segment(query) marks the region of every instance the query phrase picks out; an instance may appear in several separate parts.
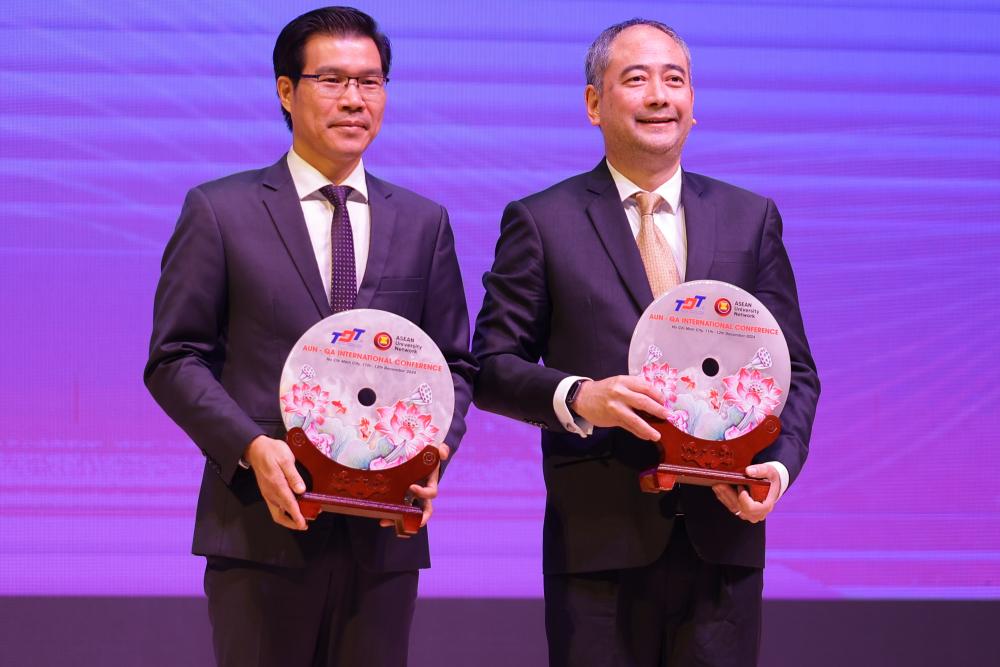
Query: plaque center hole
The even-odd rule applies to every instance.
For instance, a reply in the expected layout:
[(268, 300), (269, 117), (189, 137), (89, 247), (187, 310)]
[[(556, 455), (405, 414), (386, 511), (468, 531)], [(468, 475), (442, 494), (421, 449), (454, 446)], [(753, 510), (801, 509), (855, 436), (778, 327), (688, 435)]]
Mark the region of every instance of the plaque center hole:
[(360, 404), (366, 407), (369, 407), (375, 403), (376, 399), (376, 395), (375, 391), (369, 388), (362, 388), (358, 394), (358, 400)]
[(705, 358), (702, 363), (702, 370), (705, 375), (709, 377), (715, 377), (718, 373), (720, 369), (718, 361), (713, 358)]

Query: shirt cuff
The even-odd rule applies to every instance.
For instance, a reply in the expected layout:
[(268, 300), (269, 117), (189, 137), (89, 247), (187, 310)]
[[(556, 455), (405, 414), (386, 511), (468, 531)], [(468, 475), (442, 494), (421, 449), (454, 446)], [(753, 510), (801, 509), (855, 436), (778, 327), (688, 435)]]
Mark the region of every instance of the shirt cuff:
[(764, 463), (773, 467), (778, 472), (780, 480), (779, 492), (778, 499), (782, 496), (789, 484), (789, 473), (785, 465), (778, 461), (769, 461)]
[[(238, 462), (238, 466), (243, 469), (247, 470), (251, 469), (251, 467), (244, 456), (241, 456)], [(247, 446), (247, 451), (251, 443), (258, 437), (266, 434), (260, 433), (253, 438)], [(246, 453), (246, 449), (244, 453)]]
[(553, 398), (553, 409), (557, 418), (562, 426), (569, 432), (585, 438), (593, 433), (593, 425), (586, 420), (578, 416), (574, 416), (566, 404), (567, 394), (574, 383), (578, 380), (589, 380), (590, 378), (578, 376), (567, 376), (557, 386)]

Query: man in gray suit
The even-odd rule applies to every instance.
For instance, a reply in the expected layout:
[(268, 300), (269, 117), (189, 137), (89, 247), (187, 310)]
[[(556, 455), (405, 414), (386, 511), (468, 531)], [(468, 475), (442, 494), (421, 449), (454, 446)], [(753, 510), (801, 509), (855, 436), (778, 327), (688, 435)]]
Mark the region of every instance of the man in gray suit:
[[(419, 568), (430, 567), (426, 531), (407, 541), (372, 520), (324, 514), (307, 526), (294, 497), (306, 489), (287, 444), (279, 411), (278, 388), (283, 363), (298, 338), (317, 321), (343, 309), (374, 308), (394, 312), (421, 326), (444, 352), (455, 383), (455, 414), (441, 450), (455, 449), (464, 433), (475, 363), (468, 352), (468, 314), (447, 213), (440, 205), (370, 175), (361, 156), (380, 130), (391, 58), (390, 43), (369, 15), (347, 7), (314, 10), (291, 21), (279, 35), (274, 50), (274, 71), (283, 113), (292, 132), (292, 149), (272, 166), (223, 178), (191, 189), (165, 253), (154, 308), (154, 326), (144, 380), (155, 399), (201, 449), (207, 459), (198, 506), (193, 551), (207, 557), (205, 582), (217, 661), (227, 665), (404, 665)], [(423, 504), (425, 524), (437, 492), (437, 471), (423, 485), (410, 488)]]

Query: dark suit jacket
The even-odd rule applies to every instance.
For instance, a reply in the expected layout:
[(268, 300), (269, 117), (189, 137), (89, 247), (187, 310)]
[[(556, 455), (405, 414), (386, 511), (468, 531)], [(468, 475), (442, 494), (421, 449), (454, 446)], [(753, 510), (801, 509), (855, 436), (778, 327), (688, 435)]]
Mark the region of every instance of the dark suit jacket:
[[(283, 566), (301, 566), (306, 550), (322, 548), (323, 531), (296, 532), (274, 524), (260, 495), (253, 473), (237, 465), (247, 446), (257, 435), (284, 436), (278, 397), (282, 366), (297, 339), (313, 324), (331, 314), (293, 181), (284, 158), (268, 168), (236, 174), (192, 189), (187, 196), (176, 229), (165, 251), (155, 302), (150, 356), (144, 375), (148, 389), (170, 417), (192, 438), (207, 458), (198, 505), (193, 549), (196, 554), (224, 556)], [(455, 417), (445, 440), (454, 451), (464, 433), (475, 363), (468, 351), (469, 328), (465, 297), (447, 214), (440, 205), (367, 174), (372, 234), (366, 271), (357, 297), (357, 307), (391, 311), (420, 325), (440, 347), (451, 368), (455, 384)], [(352, 547), (360, 560), (373, 568), (387, 571), (429, 567), (426, 530), (410, 540), (401, 540), (369, 518), (349, 520)]]
[[(628, 373), (627, 355), (633, 329), (652, 296), (641, 258), (612, 178), (603, 160), (596, 168), (506, 207), (493, 267), (484, 277), (486, 293), (473, 341), (473, 353), (482, 365), (474, 393), (478, 407), (541, 426), (547, 499), (544, 529), (544, 566), (546, 573), (589, 572), (646, 565), (656, 559), (666, 546), (678, 500), (687, 516), (688, 532), (697, 551), (708, 562), (760, 567), (764, 566), (764, 527), (733, 518), (707, 487), (682, 486), (662, 495), (644, 494), (639, 489), (637, 474), (659, 461), (655, 444), (639, 440), (622, 429), (598, 429), (587, 439), (565, 432), (551, 408), (556, 385), (570, 374), (598, 379)], [(781, 238), (781, 219), (772, 201), (713, 179), (684, 172), (682, 189), (688, 244), (687, 280), (714, 279), (732, 283), (756, 295), (776, 317), (787, 339), (792, 360), (792, 384), (781, 416), (783, 431), (778, 440), (757, 456), (756, 461), (781, 460), (794, 480), (804, 463), (820, 385), (803, 329), (792, 270)]]

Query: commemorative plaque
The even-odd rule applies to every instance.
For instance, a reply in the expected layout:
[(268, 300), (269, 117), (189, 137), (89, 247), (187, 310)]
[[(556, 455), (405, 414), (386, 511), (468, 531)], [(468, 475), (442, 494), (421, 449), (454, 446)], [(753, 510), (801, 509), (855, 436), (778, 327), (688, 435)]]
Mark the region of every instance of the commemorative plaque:
[(439, 464), (440, 456), (436, 443), (442, 441), (451, 424), (455, 390), (446, 360), (431, 338), (411, 321), (391, 313), (368, 308), (340, 312), (317, 323), (302, 335), (285, 362), (280, 385), (280, 408), (288, 432), (287, 441), (303, 471), (308, 490), (297, 498), (304, 517), (312, 521), (322, 511), (393, 520), (399, 537), (408, 537), (419, 531), (423, 511), (414, 505), (408, 486), (425, 480)]
[(773, 442), (780, 433), (779, 415), (786, 401), (791, 375), (787, 344), (775, 318), (757, 298), (732, 284), (705, 280), (684, 283), (662, 295), (645, 310), (633, 334), (629, 355), (629, 374), (641, 376), (661, 392), (669, 417), (664, 421), (648, 418), (651, 425), (660, 433), (661, 464), (640, 474), (640, 487), (647, 492), (669, 491), (677, 482), (707, 486), (724, 483), (747, 487), (752, 498), (760, 503), (768, 496), (769, 480), (750, 478), (743, 473), (755, 455)]

